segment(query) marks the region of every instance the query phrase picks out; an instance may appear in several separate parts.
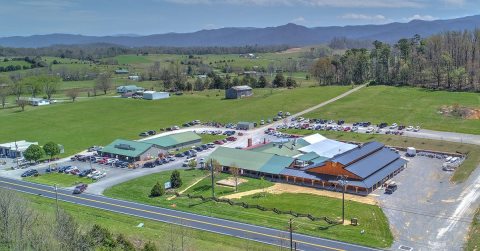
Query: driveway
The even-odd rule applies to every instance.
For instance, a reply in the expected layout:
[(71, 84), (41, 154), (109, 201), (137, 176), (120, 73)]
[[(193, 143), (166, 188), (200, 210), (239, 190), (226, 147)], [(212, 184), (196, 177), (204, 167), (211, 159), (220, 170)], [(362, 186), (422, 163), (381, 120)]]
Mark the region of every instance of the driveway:
[(476, 170), (465, 183), (455, 185), (448, 181), (453, 173), (442, 171), (442, 160), (416, 156), (410, 159), (407, 168), (392, 179), (398, 184), (398, 190), (391, 195), (384, 194), (382, 190), (377, 190), (372, 194), (378, 198), (379, 204), (388, 218), (395, 238), (395, 242), (391, 249), (396, 250), (418, 250), (462, 250), (466, 235), (475, 210), (480, 204), (480, 168)]

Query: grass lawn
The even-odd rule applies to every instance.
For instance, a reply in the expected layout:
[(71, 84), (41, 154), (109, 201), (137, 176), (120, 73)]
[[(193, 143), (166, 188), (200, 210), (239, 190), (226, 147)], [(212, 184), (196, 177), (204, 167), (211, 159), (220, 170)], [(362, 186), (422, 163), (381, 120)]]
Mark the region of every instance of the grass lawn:
[[(239, 177), (248, 181), (238, 185), (238, 192), (242, 192), (247, 191), (259, 189), (266, 188), (274, 185), (274, 183), (266, 180), (262, 181), (258, 179), (243, 177)], [(202, 195), (206, 197), (212, 197), (211, 180), (211, 176), (209, 176), (187, 190), (186, 189), (185, 194)], [(217, 185), (215, 188), (215, 195), (218, 197), (227, 195), (235, 193), (235, 187), (230, 187)], [(215, 182), (231, 177), (231, 175), (223, 173), (215, 175)]]
[(53, 185), (57, 184), (58, 186), (65, 187), (69, 187), (74, 186), (80, 183), (83, 183), (88, 184), (93, 183), (93, 180), (89, 178), (82, 178), (74, 175), (59, 173), (50, 173), (48, 174), (43, 174), (36, 177), (32, 177), (34, 176), (24, 178), (25, 181), (33, 182), (38, 183), (49, 185)]
[(214, 90), (180, 96), (174, 96), (168, 99), (154, 101), (101, 97), (78, 101), (74, 103), (68, 102), (49, 106), (37, 107), (21, 112), (16, 109), (7, 109), (0, 111), (0, 121), (2, 121), (2, 129), (0, 133), (0, 138), (5, 142), (23, 139), (33, 141), (37, 141), (41, 144), (51, 141), (64, 145), (65, 149), (63, 156), (79, 152), (92, 145), (105, 145), (118, 138), (134, 139), (138, 138), (138, 133), (147, 130), (156, 130), (174, 125), (178, 125), (197, 119), (204, 121), (235, 122), (242, 121), (257, 121), (271, 117), (281, 110), (294, 113), (336, 96), (346, 91), (350, 87), (318, 87), (314, 88), (300, 88), (291, 90), (283, 89), (254, 89), (255, 96), (247, 99), (235, 100), (224, 100), (224, 91)]
[(219, 135), (203, 134), (199, 134), (201, 138), (202, 143), (205, 144), (213, 142), (218, 140), (222, 140), (228, 137), (224, 136), (226, 135)]
[[(189, 250), (230, 250), (234, 251), (247, 250), (278, 250), (277, 247), (272, 246), (228, 236), (216, 234), (208, 232), (186, 228), (160, 222), (110, 212), (64, 202), (59, 202), (60, 207), (72, 215), (82, 228), (88, 229), (95, 223), (107, 228), (115, 234), (124, 234), (138, 248), (142, 247), (144, 243), (150, 241), (154, 242), (159, 250), (167, 250), (173, 235), (176, 240), (175, 248), (180, 249), (181, 244), (177, 234), (181, 232), (186, 235), (185, 247)], [(23, 195), (32, 202), (34, 207), (44, 214), (52, 216), (55, 211), (55, 204), (54, 200), (32, 195)], [(144, 227), (140, 228), (136, 227), (140, 223), (144, 223)]]
[(438, 109), (444, 105), (451, 105), (458, 104), (464, 106), (475, 108), (480, 108), (480, 95), (477, 93), (470, 93), (439, 91), (430, 91), (425, 89), (404, 87), (372, 86), (363, 89), (344, 98), (319, 109), (311, 113), (305, 115), (305, 117), (313, 118), (334, 119), (344, 119), (349, 122), (364, 121), (370, 121), (375, 124), (383, 122), (410, 125), (419, 125), (424, 128), (443, 131), (450, 131), (475, 134), (480, 134), (480, 120), (468, 120), (452, 117), (448, 117), (438, 113)]
[(469, 230), (468, 239), (465, 248), (466, 251), (475, 251), (480, 249), (480, 208), (477, 210), (472, 223)]
[[(414, 147), (418, 149), (430, 150), (446, 152), (459, 152), (467, 154), (467, 158), (455, 172), (451, 179), (454, 182), (464, 182), (477, 167), (480, 163), (480, 148), (475, 145), (436, 140), (424, 139), (400, 136), (379, 134), (367, 134), (347, 132), (327, 131), (320, 131), (319, 133), (326, 137), (339, 140), (359, 142), (378, 141), (391, 146), (406, 147)], [(305, 135), (316, 133), (315, 131), (307, 130), (288, 129), (283, 131), (294, 134)]]
[[(189, 199), (184, 197), (167, 200), (170, 195), (154, 198), (148, 196), (151, 189), (157, 180), (162, 183), (168, 180), (171, 171), (138, 178), (109, 188), (103, 193), (107, 196), (149, 204), (157, 206), (191, 212), (209, 216), (223, 218), (258, 225), (281, 229), (286, 229), (290, 215), (278, 215), (272, 212), (265, 212), (255, 209), (247, 209), (222, 203), (204, 202), (198, 199)], [(347, 201), (346, 206), (346, 215), (348, 219), (354, 217), (359, 218), (360, 226), (352, 226), (330, 225), (323, 221), (315, 222), (302, 218), (295, 218), (297, 232), (375, 247), (388, 247), (392, 244), (393, 238), (388, 226), (388, 222), (381, 209), (376, 206)], [(273, 195), (269, 194), (265, 197), (260, 197), (256, 195), (245, 197), (238, 201), (246, 201), (264, 206), (275, 206), (283, 210), (297, 210), (302, 213), (309, 213), (316, 216), (327, 216), (333, 218), (341, 217), (341, 200), (337, 199), (305, 194), (287, 194)], [(182, 171), (183, 186), (178, 190), (183, 190), (199, 178), (204, 177), (209, 171)], [(208, 177), (186, 191), (188, 193), (201, 194), (210, 197), (210, 190), (206, 185), (211, 183)], [(257, 189), (261, 187), (260, 181), (251, 180), (239, 186), (239, 191), (247, 191), (253, 189)], [(217, 196), (229, 194), (233, 192), (232, 188), (216, 186)], [(359, 233), (363, 228), (367, 234)], [(225, 173), (220, 178), (227, 177)]]

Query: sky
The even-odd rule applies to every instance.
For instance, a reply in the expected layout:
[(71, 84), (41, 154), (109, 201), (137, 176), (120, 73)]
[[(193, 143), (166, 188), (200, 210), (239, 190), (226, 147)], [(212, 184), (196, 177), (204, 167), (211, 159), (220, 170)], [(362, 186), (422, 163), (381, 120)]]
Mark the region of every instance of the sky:
[(447, 19), (480, 14), (480, 0), (0, 0), (0, 22), (3, 26), (0, 30), (0, 37), (11, 36), (23, 36), (39, 34), (62, 33), (90, 35), (107, 35), (134, 34), (143, 35), (176, 32), (180, 33), (227, 27), (268, 27), (294, 23), (308, 27), (358, 25), (363, 24), (381, 24), (393, 22), (407, 22), (413, 19), (431, 20), (438, 19)]

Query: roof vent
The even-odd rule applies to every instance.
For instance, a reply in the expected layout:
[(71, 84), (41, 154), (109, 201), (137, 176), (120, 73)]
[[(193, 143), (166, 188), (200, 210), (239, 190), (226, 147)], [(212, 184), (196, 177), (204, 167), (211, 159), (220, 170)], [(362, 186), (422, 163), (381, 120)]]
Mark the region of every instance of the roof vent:
[(114, 146), (115, 148), (125, 150), (129, 150), (134, 151), (135, 149), (135, 148), (127, 144), (118, 144)]

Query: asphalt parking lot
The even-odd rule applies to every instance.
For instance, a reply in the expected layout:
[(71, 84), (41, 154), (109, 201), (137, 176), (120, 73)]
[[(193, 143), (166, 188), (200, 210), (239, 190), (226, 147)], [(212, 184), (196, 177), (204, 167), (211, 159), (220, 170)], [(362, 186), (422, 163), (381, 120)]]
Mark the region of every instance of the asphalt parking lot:
[[(396, 250), (462, 250), (463, 238), (467, 232), (473, 211), (463, 210), (461, 214), (456, 214), (465, 194), (464, 189), (468, 189), (472, 182), (456, 185), (449, 182), (452, 172), (442, 171), (443, 160), (421, 156), (409, 158), (408, 167), (392, 179), (398, 185), (398, 189), (391, 195), (385, 194), (383, 189), (376, 190), (372, 195), (377, 197), (379, 204), (388, 218), (395, 238), (395, 242), (391, 249)], [(446, 233), (441, 233), (446, 227), (450, 231)], [(473, 179), (479, 175), (472, 174)]]

